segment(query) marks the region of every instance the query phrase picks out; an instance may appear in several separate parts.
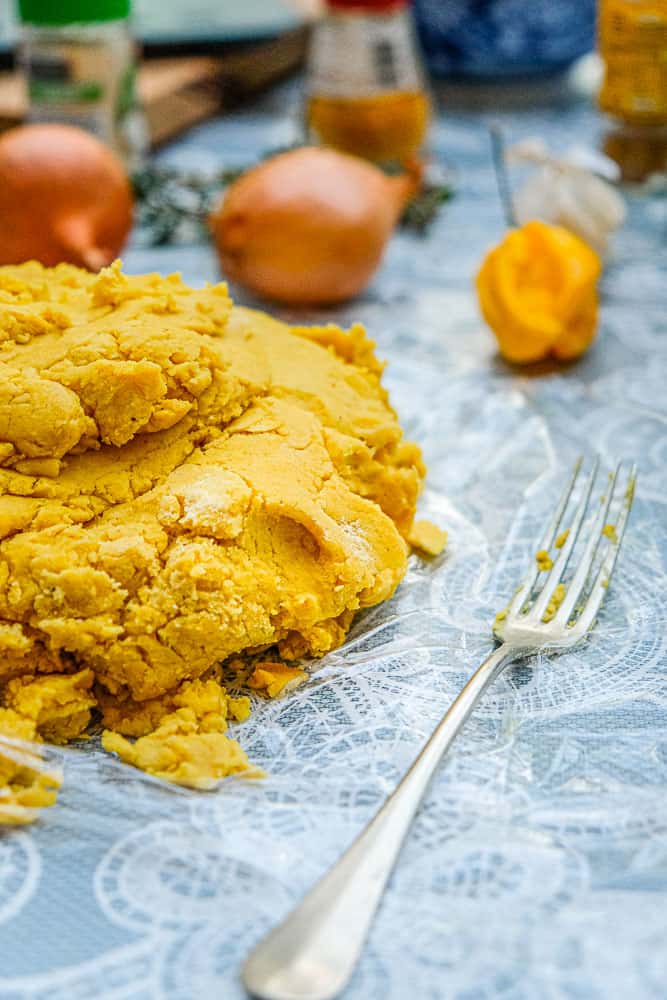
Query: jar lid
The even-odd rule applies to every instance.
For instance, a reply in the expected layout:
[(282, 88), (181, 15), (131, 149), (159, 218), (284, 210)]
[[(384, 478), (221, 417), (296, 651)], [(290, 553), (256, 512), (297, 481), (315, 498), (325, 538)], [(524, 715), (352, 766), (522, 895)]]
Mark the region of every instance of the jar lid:
[(129, 16), (131, 0), (56, 0), (18, 0), (20, 18), (25, 23), (49, 26), (54, 26), (78, 23), (100, 22), (124, 19)]
[(354, 11), (358, 13), (364, 13), (366, 12), (375, 14), (390, 13), (408, 6), (409, 0), (327, 0), (327, 4), (330, 9)]

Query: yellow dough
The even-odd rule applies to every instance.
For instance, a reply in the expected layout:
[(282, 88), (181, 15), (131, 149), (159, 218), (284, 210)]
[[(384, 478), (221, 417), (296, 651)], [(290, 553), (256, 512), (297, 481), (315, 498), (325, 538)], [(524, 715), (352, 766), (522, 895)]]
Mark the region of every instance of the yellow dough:
[(248, 768), (243, 752), (223, 733), (229, 708), (222, 689), (216, 725), (207, 729), (197, 705), (176, 703), (185, 683), (209, 677), (216, 664), (233, 654), (251, 653), (276, 645), (283, 659), (323, 654), (343, 640), (355, 611), (390, 597), (404, 574), (416, 500), (424, 472), (418, 447), (406, 442), (380, 382), (381, 368), (362, 329), (292, 328), (259, 312), (233, 307), (224, 285), (192, 291), (175, 276), (125, 277), (117, 263), (96, 276), (64, 264), (50, 270), (33, 263), (0, 269), (0, 706), (33, 723), (36, 737), (64, 741), (83, 733), (98, 707), (110, 729), (141, 737), (135, 745), (106, 735), (104, 745), (151, 772), (196, 785)]

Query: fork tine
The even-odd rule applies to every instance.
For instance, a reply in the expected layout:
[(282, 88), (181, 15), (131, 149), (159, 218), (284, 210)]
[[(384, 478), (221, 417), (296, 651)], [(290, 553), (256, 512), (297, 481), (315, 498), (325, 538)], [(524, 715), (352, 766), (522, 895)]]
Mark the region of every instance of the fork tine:
[[(563, 492), (549, 524), (540, 542), (540, 548), (547, 550), (551, 549), (558, 532), (563, 517), (579, 475), (584, 459), (581, 455), (576, 462), (571, 476)], [(521, 608), (532, 591), (538, 578), (539, 572), (538, 566), (534, 562), (532, 571), (516, 592), (507, 609), (508, 615), (518, 612)]]
[(600, 506), (593, 525), (590, 530), (589, 536), (584, 553), (572, 578), (568, 585), (567, 593), (560, 606), (554, 620), (558, 625), (566, 626), (575, 607), (587, 583), (598, 552), (604, 538), (602, 533), (608, 517), (622, 463), (619, 462), (610, 480), (606, 493), (601, 499)]
[(584, 518), (589, 505), (591, 494), (597, 477), (599, 466), (599, 457), (596, 456), (592, 469), (589, 475), (584, 493), (575, 510), (573, 521), (570, 527), (568, 535), (534, 603), (525, 617), (532, 622), (541, 620), (554, 591), (561, 580), (566, 568), (573, 549), (578, 538)]
[(575, 625), (576, 630), (583, 634), (591, 628), (607, 591), (610, 580), (614, 570), (634, 498), (637, 475), (637, 467), (633, 464), (629, 476), (623, 504), (616, 525), (616, 538), (610, 540), (608, 549), (595, 579), (589, 596)]

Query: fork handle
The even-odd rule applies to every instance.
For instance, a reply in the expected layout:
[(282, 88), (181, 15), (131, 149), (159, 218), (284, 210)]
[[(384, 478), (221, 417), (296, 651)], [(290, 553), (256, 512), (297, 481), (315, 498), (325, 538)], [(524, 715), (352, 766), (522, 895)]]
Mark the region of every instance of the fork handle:
[(313, 887), (282, 923), (264, 937), (250, 954), (242, 969), (242, 980), (249, 993), (260, 1000), (333, 1000), (347, 984), (357, 963), (384, 890), (421, 801), (442, 758), (486, 689), (517, 655), (514, 648), (504, 644), (492, 652), (472, 676), (443, 717), (416, 759), (395, 790), (345, 853)]

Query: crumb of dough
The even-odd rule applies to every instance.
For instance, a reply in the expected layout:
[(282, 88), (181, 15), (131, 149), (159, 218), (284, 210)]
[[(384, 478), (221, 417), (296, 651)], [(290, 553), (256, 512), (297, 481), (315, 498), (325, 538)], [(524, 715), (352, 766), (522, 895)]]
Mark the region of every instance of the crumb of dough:
[(97, 704), (91, 690), (94, 677), (93, 670), (85, 669), (70, 675), (49, 675), (41, 677), (30, 675), (14, 678), (7, 683), (3, 697), (4, 705), (15, 712), (21, 717), (32, 721), (40, 738), (51, 743), (63, 744), (83, 734), (90, 721), (92, 708)]
[(46, 763), (40, 755), (37, 743), (39, 739), (34, 721), (24, 717), (11, 709), (0, 708), (0, 825), (24, 825), (32, 822), (39, 816), (40, 810), (55, 804), (58, 790), (62, 782), (62, 775), (59, 769)]
[(221, 733), (200, 731), (192, 710), (182, 709), (165, 717), (157, 729), (149, 735), (138, 738), (134, 744), (120, 734), (106, 730), (102, 737), (102, 744), (105, 750), (116, 753), (122, 761), (159, 778), (178, 784), (202, 790), (212, 788), (220, 780), (234, 774), (256, 777), (260, 776), (258, 769), (249, 764), (246, 754), (237, 742)]
[(565, 529), (563, 532), (559, 533), (555, 540), (555, 546), (558, 550), (562, 548), (569, 537), (570, 529)]
[(441, 529), (431, 522), (426, 520), (420, 520), (413, 523), (408, 539), (409, 544), (423, 553), (429, 556), (434, 557), (440, 554), (444, 549), (446, 545), (448, 537), (447, 532)]
[[(249, 710), (248, 699), (230, 699), (223, 688), (214, 680), (186, 682), (171, 700), (174, 711), (166, 711), (157, 725), (151, 719), (147, 735), (141, 735), (133, 743), (117, 731), (105, 730), (102, 736), (102, 745), (107, 751), (116, 753), (120, 759), (153, 775), (189, 787), (204, 789), (212, 787), (223, 778), (237, 773), (251, 778), (259, 775), (259, 771), (250, 764), (244, 752), (236, 741), (225, 735), (229, 716), (236, 719), (247, 717)], [(117, 724), (119, 728), (131, 729), (140, 724), (140, 715), (133, 720), (121, 719)]]
[(542, 549), (537, 552), (535, 557), (540, 572), (551, 570), (553, 566), (553, 562), (547, 550)]
[[(194, 783), (198, 766), (205, 782), (248, 768), (246, 759), (220, 727), (211, 729), (205, 716), (241, 721), (249, 711), (247, 699), (231, 699), (217, 680), (217, 693), (185, 685), (206, 684), (217, 663), (274, 647), (284, 659), (319, 656), (343, 642), (356, 612), (390, 598), (405, 573), (416, 503), (425, 472), (418, 447), (406, 441), (381, 381), (382, 367), (362, 327), (291, 327), (260, 312), (234, 307), (223, 284), (192, 291), (175, 275), (124, 276), (118, 263), (96, 275), (65, 265), (50, 269), (34, 262), (0, 269), (0, 708), (31, 722), (35, 739), (63, 742), (84, 734), (93, 715), (101, 711), (107, 729), (118, 733), (117, 753), (163, 776)], [(207, 714), (200, 702), (216, 702)]]
[(98, 702), (102, 715), (102, 722), (105, 727), (126, 736), (135, 737), (145, 736), (157, 728), (166, 716), (181, 708), (193, 709), (202, 728), (223, 731), (226, 727), (221, 725), (220, 720), (232, 719), (237, 722), (245, 721), (250, 715), (250, 701), (247, 696), (231, 697), (216, 678), (183, 682), (176, 690), (158, 698), (137, 702), (127, 697), (120, 699), (102, 691), (98, 695)]
[(307, 672), (299, 668), (290, 667), (280, 662), (264, 661), (257, 663), (247, 682), (250, 688), (264, 693), (270, 698), (274, 698), (281, 694), (293, 689), (305, 681), (308, 676)]
[(502, 637), (503, 627), (503, 622), (507, 619), (514, 600), (519, 593), (523, 590), (523, 584), (519, 584), (515, 589), (514, 593), (507, 606), (497, 612), (494, 618), (493, 631), (498, 637)]
[(546, 623), (550, 622), (555, 616), (566, 595), (566, 584), (560, 583), (555, 588), (551, 596), (548, 604), (542, 616), (542, 621)]

